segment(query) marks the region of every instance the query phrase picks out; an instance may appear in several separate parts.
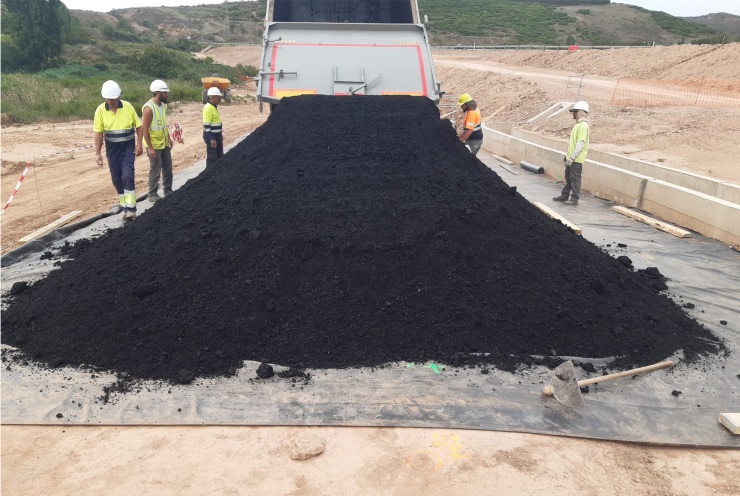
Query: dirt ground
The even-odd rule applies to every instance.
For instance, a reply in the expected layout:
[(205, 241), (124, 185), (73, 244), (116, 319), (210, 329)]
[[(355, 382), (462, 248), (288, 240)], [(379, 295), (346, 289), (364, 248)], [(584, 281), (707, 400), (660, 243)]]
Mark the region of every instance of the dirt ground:
[[(2, 252), (6, 253), (20, 245), (19, 239), (74, 210), (83, 211), (78, 220), (106, 211), (118, 202), (116, 192), (112, 185), (107, 165), (100, 168), (95, 162), (93, 143), (92, 121), (77, 121), (64, 123), (42, 123), (29, 126), (10, 126), (2, 128), (2, 197), (7, 201), (27, 163), (33, 163), (14, 200), (2, 217)], [(205, 158), (206, 150), (202, 138), (202, 105), (196, 103), (176, 104), (171, 106), (168, 118), (169, 124), (179, 123), (184, 131), (184, 144), (176, 144), (172, 151), (174, 174)], [(221, 106), (225, 143), (229, 143), (262, 124), (269, 114), (269, 110), (260, 115), (256, 102)], [(135, 160), (137, 194), (147, 193), (149, 160), (143, 154)], [(88, 148), (66, 153), (59, 153), (86, 146)], [(240, 92), (249, 92), (246, 88)]]
[[(82, 486), (92, 493), (129, 494), (133, 491), (166, 494), (200, 493), (243, 494), (272, 491), (278, 494), (420, 494), (435, 490), (451, 494), (490, 493), (514, 494), (665, 495), (739, 494), (740, 451), (670, 448), (522, 434), (457, 430), (260, 427), (224, 427), (6, 426), (2, 427), (2, 494), (42, 494), (54, 487), (54, 494), (77, 494)], [(685, 46), (626, 51), (559, 53), (495, 52), (435, 52), (436, 69), (444, 87), (452, 96), (469, 91), (479, 102), (485, 119), (503, 107), (491, 120), (523, 122), (557, 101), (574, 99), (567, 88), (568, 74), (587, 73), (580, 96), (592, 102), (592, 146), (740, 183), (736, 156), (740, 146), (740, 109), (664, 108), (645, 109), (609, 107), (609, 101), (618, 77), (660, 78), (709, 77), (725, 78), (740, 75), (740, 43), (720, 47)], [(35, 163), (12, 204), (2, 217), (2, 253), (19, 246), (18, 239), (74, 210), (83, 210), (82, 219), (107, 210), (117, 201), (107, 170), (96, 167), (92, 148), (63, 153), (93, 143), (92, 121), (2, 127), (2, 202), (7, 201), (26, 162)], [(176, 173), (205, 157), (198, 104), (174, 105), (169, 118), (184, 127), (186, 143), (172, 150)], [(227, 143), (260, 125), (269, 113), (259, 114), (256, 103), (221, 107)], [(207, 52), (219, 63), (256, 65), (260, 48), (229, 47)], [(289, 455), (296, 441), (325, 444), (321, 456), (307, 461), (292, 461)], [(565, 139), (571, 123), (567, 115), (528, 128)], [(137, 158), (137, 193), (145, 192), (148, 165), (146, 158)]]
[[(40, 494), (70, 495), (79, 493), (120, 495), (143, 494), (173, 495), (190, 494), (244, 495), (263, 494), (304, 496), (333, 495), (417, 495), (524, 494), (611, 496), (730, 495), (739, 493), (740, 450), (678, 449), (539, 435), (484, 431), (388, 428), (188, 426), (124, 427), (50, 426), (2, 426), (2, 491), (3, 495)], [(299, 454), (324, 450), (320, 455), (306, 460), (294, 460)]]

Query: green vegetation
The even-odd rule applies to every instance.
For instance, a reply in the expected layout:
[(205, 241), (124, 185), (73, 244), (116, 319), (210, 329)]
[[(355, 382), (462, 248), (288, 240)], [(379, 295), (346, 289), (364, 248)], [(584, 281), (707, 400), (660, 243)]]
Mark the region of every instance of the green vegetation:
[(100, 88), (103, 82), (108, 79), (116, 80), (123, 88), (123, 97), (138, 108), (150, 97), (149, 85), (154, 78), (164, 78), (172, 90), (170, 97), (171, 101), (200, 101), (202, 88), (200, 79), (215, 73), (236, 82), (239, 75), (256, 75), (256, 68), (240, 66), (236, 68), (212, 63), (212, 59), (196, 60), (183, 53), (162, 46), (105, 42), (100, 42), (93, 47), (76, 47), (70, 52), (65, 51), (65, 57), (82, 62), (48, 69), (34, 73), (2, 73), (2, 111), (12, 123), (26, 123), (41, 120), (66, 120), (74, 118), (90, 118), (96, 107), (101, 103)]
[(587, 15), (591, 15), (591, 13), (592, 13), (590, 9), (579, 9), (576, 11), (578, 14)]
[(684, 36), (694, 36), (706, 34), (714, 34), (713, 30), (706, 26), (680, 18), (672, 16), (663, 12), (653, 11), (650, 13), (652, 18), (655, 23), (668, 32)]
[[(127, 100), (138, 109), (152, 96), (148, 89), (152, 78), (143, 79), (141, 75), (127, 71), (103, 71), (93, 66), (77, 65), (71, 65), (61, 68), (46, 70), (32, 75), (26, 74), (2, 74), (2, 93), (3, 111), (13, 123), (27, 123), (39, 121), (61, 121), (76, 118), (92, 118), (95, 109), (103, 100), (100, 94), (100, 89), (103, 82), (108, 79), (115, 79), (122, 87), (122, 99)], [(170, 101), (200, 101), (202, 87), (198, 81), (169, 80), (171, 90)]]
[[(140, 25), (152, 28), (151, 33), (135, 29), (132, 21), (120, 14), (114, 16), (116, 22), (102, 21), (103, 17), (84, 23), (71, 15), (59, 0), (2, 0), (2, 108), (4, 119), (14, 123), (27, 123), (42, 120), (61, 121), (76, 118), (91, 118), (95, 108), (101, 103), (100, 88), (104, 80), (113, 79), (121, 85), (124, 98), (138, 108), (150, 97), (149, 85), (154, 78), (164, 78), (172, 89), (170, 101), (201, 101), (201, 79), (216, 73), (236, 83), (240, 75), (257, 75), (256, 67), (239, 65), (235, 68), (214, 63), (213, 58), (194, 59), (189, 52), (203, 49), (203, 44), (185, 37), (175, 38), (162, 33), (155, 22), (144, 19)], [(41, 41), (29, 40), (29, 36), (36, 36)]]
[(50, 66), (60, 54), (62, 49), (63, 32), (70, 32), (73, 26), (69, 12), (60, 0), (5, 0), (2, 4), (2, 64), (3, 70), (27, 69), (36, 70)]
[(506, 37), (514, 43), (535, 43), (556, 44), (559, 36), (554, 26), (574, 23), (574, 19), (550, 6), (534, 3), (523, 3), (506, 0), (461, 0), (452, 2), (448, 0), (419, 0), (420, 13), (427, 15), (430, 21), (429, 25), (433, 32), (453, 33), (469, 36), (487, 36)]

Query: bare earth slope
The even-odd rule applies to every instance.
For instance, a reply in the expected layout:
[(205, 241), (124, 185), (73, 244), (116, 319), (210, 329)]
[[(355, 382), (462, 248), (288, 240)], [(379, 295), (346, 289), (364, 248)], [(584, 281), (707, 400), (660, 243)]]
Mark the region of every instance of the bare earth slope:
[[(740, 183), (740, 168), (737, 164), (737, 152), (740, 148), (740, 108), (662, 107), (641, 108), (612, 106), (610, 102), (619, 78), (658, 79), (737, 79), (740, 74), (740, 43), (722, 46), (681, 46), (632, 49), (565, 51), (435, 51), (437, 71), (445, 90), (454, 95), (466, 92), (471, 93), (480, 105), (484, 118), (506, 105), (492, 120), (502, 122), (523, 122), (556, 102), (586, 99), (591, 105), (592, 147), (604, 151), (618, 153), (733, 182)], [(566, 139), (573, 122), (568, 114), (562, 114), (545, 122), (523, 127), (554, 137)], [(578, 90), (580, 75), (584, 75), (582, 87)]]

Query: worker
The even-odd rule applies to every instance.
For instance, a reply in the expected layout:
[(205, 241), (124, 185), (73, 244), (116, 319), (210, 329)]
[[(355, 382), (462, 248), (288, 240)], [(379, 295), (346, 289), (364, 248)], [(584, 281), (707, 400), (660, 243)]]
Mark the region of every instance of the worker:
[(203, 109), (203, 122), (204, 130), (203, 137), (206, 144), (207, 151), (206, 166), (210, 166), (219, 158), (223, 155), (222, 121), (217, 107), (221, 100), (222, 94), (218, 87), (210, 87), (207, 92), (208, 100)]
[(133, 106), (128, 102), (120, 99), (121, 88), (115, 81), (109, 80), (102, 85), (101, 95), (106, 101), (97, 107), (94, 117), (94, 122), (96, 162), (100, 168), (103, 164), (101, 149), (105, 139), (106, 154), (113, 184), (119, 196), (119, 200), (125, 220), (133, 220), (136, 216), (135, 171), (134, 167), (135, 157), (143, 154), (142, 139), (143, 129), (139, 118)]
[(154, 80), (149, 87), (153, 97), (142, 106), (142, 124), (144, 131), (143, 135), (150, 166), (148, 186), (148, 199), (151, 204), (163, 198), (158, 195), (160, 174), (162, 179), (163, 193), (165, 197), (171, 195), (173, 179), (171, 149), (174, 143), (171, 138), (167, 124), (167, 108), (169, 89), (166, 83), (161, 80)]
[(570, 110), (576, 123), (573, 127), (570, 136), (570, 140), (567, 152), (563, 160), (565, 164), (565, 177), (566, 183), (559, 196), (553, 198), (554, 201), (562, 202), (566, 205), (578, 206), (581, 185), (583, 165), (587, 155), (589, 147), (589, 126), (586, 120), (587, 115), (589, 112), (589, 104), (584, 101), (577, 101)]
[(462, 133), (459, 137), (460, 141), (466, 145), (475, 156), (480, 149), (483, 141), (483, 136), (480, 111), (477, 107), (477, 104), (469, 94), (464, 94), (459, 97), (458, 102), (465, 114), (463, 122), (463, 129)]

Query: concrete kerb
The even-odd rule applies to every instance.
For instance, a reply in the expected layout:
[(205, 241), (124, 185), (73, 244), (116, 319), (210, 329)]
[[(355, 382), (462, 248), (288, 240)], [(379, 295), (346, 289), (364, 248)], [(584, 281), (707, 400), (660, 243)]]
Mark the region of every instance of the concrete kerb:
[[(616, 164), (587, 159), (583, 176), (583, 189), (597, 197), (640, 209), (664, 220), (693, 230), (701, 234), (731, 244), (740, 244), (740, 204), (692, 188), (620, 167), (621, 161)], [(500, 130), (488, 125), (483, 125), (484, 137), (483, 148), (492, 153), (504, 156), (516, 162), (524, 160), (543, 167), (546, 174), (560, 181), (563, 177), (563, 144), (546, 137), (537, 137), (559, 144), (557, 149), (513, 135), (513, 125), (508, 123), (494, 125)], [(669, 176), (696, 181), (690, 184), (710, 185), (714, 182), (714, 191), (734, 197), (736, 192), (740, 195), (740, 188), (730, 183), (724, 183), (694, 174), (674, 171), (678, 174)], [(610, 160), (614, 158), (642, 162), (609, 154), (601, 153), (596, 156)], [(668, 168), (657, 166), (650, 171), (673, 170)]]
[[(675, 169), (662, 165), (611, 153), (604, 152), (591, 148), (589, 152), (589, 158), (594, 161), (608, 164), (626, 170), (661, 180), (740, 205), (740, 186), (724, 181), (694, 173)], [(565, 142), (514, 127), (510, 122), (503, 126), (497, 123), (489, 125), (492, 129), (509, 133), (516, 138), (520, 138), (538, 145), (557, 149), (561, 149), (567, 146)]]

